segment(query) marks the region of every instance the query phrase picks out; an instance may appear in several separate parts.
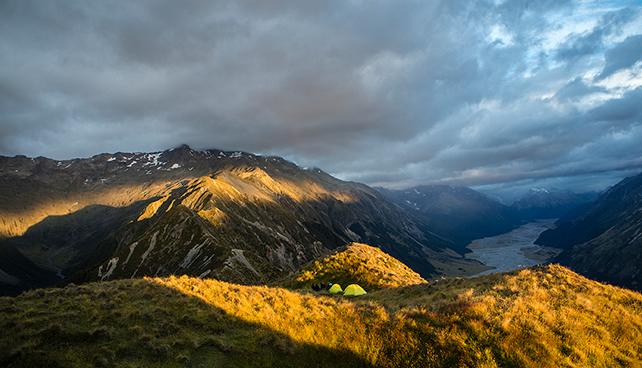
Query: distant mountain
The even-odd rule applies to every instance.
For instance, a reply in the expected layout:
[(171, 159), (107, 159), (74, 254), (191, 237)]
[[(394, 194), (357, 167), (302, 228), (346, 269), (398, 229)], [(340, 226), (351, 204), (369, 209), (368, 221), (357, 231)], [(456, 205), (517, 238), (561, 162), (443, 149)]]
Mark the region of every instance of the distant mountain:
[(452, 239), (458, 239), (466, 245), (472, 240), (509, 232), (519, 225), (520, 221), (510, 208), (480, 193), (465, 187), (452, 187), (445, 185), (429, 185), (400, 190), (392, 190), (381, 188), (376, 188), (394, 202), (406, 208), (429, 218), (435, 222), (443, 224), (453, 229)]
[(642, 291), (642, 260), (640, 256), (642, 252), (642, 174), (637, 176), (625, 179), (602, 195), (584, 215), (573, 221), (562, 223), (555, 229), (548, 230), (541, 234), (535, 243), (541, 245), (557, 247), (565, 250), (553, 261), (570, 267), (585, 276)]
[(589, 211), (595, 205), (597, 200), (610, 188), (600, 191), (595, 191), (576, 194), (587, 202), (571, 209), (563, 215), (559, 217), (555, 223), (558, 227), (562, 223), (571, 221), (577, 219), (581, 217)]
[(558, 218), (562, 216), (572, 209), (586, 203), (590, 197), (582, 197), (568, 190), (551, 189), (543, 188), (533, 188), (509, 207), (513, 210), (523, 219), (527, 221), (532, 221), (536, 219), (545, 219)]
[(587, 213), (590, 209), (594, 207), (596, 203), (591, 201), (592, 202), (587, 202), (571, 209), (557, 219), (554, 225), (558, 226), (566, 222), (572, 221), (577, 219), (581, 217)]
[(463, 276), (469, 260), (463, 260), (464, 246), (433, 230), (426, 220), (395, 205), (378, 192), (362, 184), (338, 180), (318, 169), (305, 170), (278, 157), (264, 157), (242, 152), (198, 151), (183, 147), (162, 152), (101, 154), (87, 159), (60, 161), (44, 158), (0, 157), (0, 232), (7, 241), (33, 262), (64, 274), (66, 283), (146, 276), (185, 274), (248, 284), (264, 283), (299, 269), (304, 264), (350, 242), (356, 241), (375, 246), (408, 265), (425, 278), (441, 276), (443, 264), (457, 264)]

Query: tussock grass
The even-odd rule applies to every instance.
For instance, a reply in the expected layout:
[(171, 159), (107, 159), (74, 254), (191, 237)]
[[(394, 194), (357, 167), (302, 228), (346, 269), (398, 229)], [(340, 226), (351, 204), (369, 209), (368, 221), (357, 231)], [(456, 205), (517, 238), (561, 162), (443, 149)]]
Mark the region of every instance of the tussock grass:
[(292, 281), (285, 283), (289, 288), (308, 288), (315, 283), (326, 282), (338, 283), (344, 288), (350, 284), (355, 283), (369, 290), (374, 290), (425, 283), (426, 281), (418, 274), (401, 262), (378, 249), (361, 243), (352, 243), (347, 246), (339, 248), (333, 253), (319, 260), (312, 262), (304, 267)]
[(642, 358), (642, 295), (588, 280), (560, 266), (548, 266), (473, 278), (444, 279), (428, 283), (380, 290), (355, 298), (261, 286), (252, 287), (187, 277), (124, 280), (29, 292), (14, 298), (0, 298), (0, 366), (67, 367), (108, 366), (182, 367), (186, 366), (367, 367), (585, 367), (640, 366)]

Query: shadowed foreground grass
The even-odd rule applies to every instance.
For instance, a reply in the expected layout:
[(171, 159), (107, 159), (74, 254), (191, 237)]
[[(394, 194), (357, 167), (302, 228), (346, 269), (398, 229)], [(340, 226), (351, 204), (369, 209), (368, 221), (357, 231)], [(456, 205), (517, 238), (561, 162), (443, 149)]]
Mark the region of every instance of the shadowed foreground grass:
[(250, 287), (190, 277), (125, 280), (30, 292), (14, 298), (0, 298), (0, 366), (84, 367), (88, 366), (203, 367), (210, 366), (301, 367), (514, 367), (591, 367), (640, 366), (642, 357), (642, 298), (640, 294), (590, 281), (560, 266), (547, 266), (468, 279), (451, 279), (373, 292), (364, 297), (352, 298), (266, 287)]

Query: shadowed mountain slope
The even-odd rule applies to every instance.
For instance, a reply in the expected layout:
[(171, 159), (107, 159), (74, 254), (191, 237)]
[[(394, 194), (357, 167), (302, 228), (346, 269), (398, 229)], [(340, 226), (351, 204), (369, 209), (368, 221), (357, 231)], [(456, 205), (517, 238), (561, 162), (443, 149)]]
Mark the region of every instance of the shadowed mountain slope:
[(561, 248), (565, 250), (554, 261), (570, 267), (583, 275), (599, 280), (639, 290), (642, 286), (642, 260), (640, 256), (642, 252), (642, 174), (634, 177), (627, 178), (610, 189), (597, 200), (591, 209), (578, 219), (560, 224), (557, 228), (543, 232), (537, 240), (536, 244)]
[(456, 239), (466, 246), (473, 240), (509, 232), (518, 226), (521, 222), (510, 208), (491, 199), (481, 193), (465, 187), (452, 187), (445, 185), (427, 185), (401, 190), (392, 190), (381, 188), (377, 188), (380, 192), (393, 201), (407, 209), (427, 217), (436, 223), (440, 223), (454, 230), (451, 238)]
[(586, 196), (581, 196), (567, 190), (540, 188), (533, 188), (518, 200), (513, 203), (510, 207), (522, 219), (528, 221), (532, 221), (536, 219), (548, 219), (559, 218), (564, 215), (570, 210), (582, 205), (589, 201)]
[(24, 290), (39, 288), (47, 285), (51, 279), (55, 278), (55, 273), (42, 269), (29, 260), (12, 245), (7, 239), (0, 235), (0, 286), (3, 290), (2, 295), (17, 295)]

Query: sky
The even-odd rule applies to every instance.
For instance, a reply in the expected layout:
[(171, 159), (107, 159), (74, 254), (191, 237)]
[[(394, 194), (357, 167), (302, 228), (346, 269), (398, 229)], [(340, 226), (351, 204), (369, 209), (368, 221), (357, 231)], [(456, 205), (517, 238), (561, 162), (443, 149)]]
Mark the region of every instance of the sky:
[(510, 202), (532, 187), (568, 189), (578, 192), (600, 190), (642, 170), (642, 1), (539, 0), (437, 1), (362, 0), (106, 1), (5, 1), (0, 1), (0, 155), (65, 159), (117, 152), (155, 152), (187, 144), (196, 149), (215, 149), (281, 156), (303, 167), (318, 167), (340, 179), (396, 189), (428, 184), (467, 186)]

